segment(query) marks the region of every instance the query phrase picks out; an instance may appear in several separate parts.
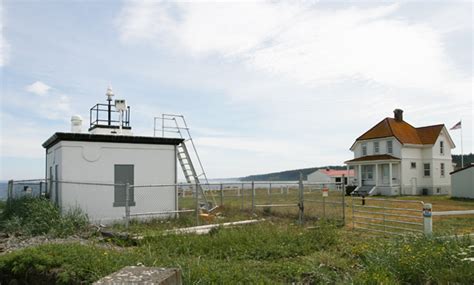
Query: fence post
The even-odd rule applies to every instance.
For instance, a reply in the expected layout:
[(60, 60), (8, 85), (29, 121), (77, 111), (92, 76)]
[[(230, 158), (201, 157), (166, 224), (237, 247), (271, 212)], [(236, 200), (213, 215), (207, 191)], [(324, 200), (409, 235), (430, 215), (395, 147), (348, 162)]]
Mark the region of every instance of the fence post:
[(346, 217), (345, 214), (345, 203), (346, 187), (345, 180), (345, 176), (343, 173), (342, 178), (343, 183), (342, 190), (342, 211), (343, 225), (345, 226)]
[(303, 181), (303, 177), (302, 173), (300, 173), (299, 184), (299, 201), (298, 205), (299, 207), (299, 224), (302, 225), (304, 220), (304, 190)]
[(432, 234), (432, 204), (431, 204), (428, 203), (423, 205), (423, 218), (424, 234), (427, 236), (431, 236)]
[[(326, 198), (325, 194), (322, 195), (323, 205), (323, 219), (326, 219)], [(327, 185), (323, 184), (323, 192), (324, 194), (324, 189), (327, 187), (325, 186)]]
[(241, 193), (240, 191), (241, 195), (241, 210), (245, 209), (244, 208), (244, 185), (242, 182), (241, 187)]
[[(270, 205), (272, 205), (273, 204), (272, 199), (272, 183), (269, 183), (268, 192), (269, 195), (268, 200)], [(272, 206), (270, 206), (268, 208), (270, 214), (272, 211)]]
[(8, 183), (8, 188), (7, 193), (8, 193), (7, 197), (8, 195), (8, 200), (9, 200), (13, 199), (13, 186), (14, 182), (13, 180), (9, 180)]
[(255, 212), (255, 185), (253, 180), (251, 184), (252, 194), (252, 216), (254, 216)]
[(223, 185), (221, 182), (220, 187), (220, 205), (221, 207), (223, 206), (224, 194)]
[(198, 189), (199, 185), (197, 181), (195, 183), (195, 196), (194, 194), (195, 200), (195, 206), (196, 222), (196, 226), (199, 226), (200, 223), (199, 218), (199, 196)]
[(130, 207), (129, 203), (130, 197), (130, 187), (129, 183), (126, 183), (125, 188), (125, 227), (128, 231), (129, 226), (130, 212)]

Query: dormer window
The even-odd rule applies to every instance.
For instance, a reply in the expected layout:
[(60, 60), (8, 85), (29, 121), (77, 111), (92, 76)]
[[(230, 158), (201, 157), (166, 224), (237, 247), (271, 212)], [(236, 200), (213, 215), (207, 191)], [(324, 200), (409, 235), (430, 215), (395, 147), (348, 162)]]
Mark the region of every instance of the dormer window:
[(379, 153), (379, 142), (374, 142), (374, 153), (377, 154)]
[(392, 154), (393, 154), (393, 143), (390, 139), (390, 141), (387, 141), (387, 153)]
[(440, 141), (440, 154), (443, 155), (444, 155), (444, 141)]
[(362, 155), (365, 156), (367, 155), (367, 145), (368, 144), (364, 143), (362, 145)]

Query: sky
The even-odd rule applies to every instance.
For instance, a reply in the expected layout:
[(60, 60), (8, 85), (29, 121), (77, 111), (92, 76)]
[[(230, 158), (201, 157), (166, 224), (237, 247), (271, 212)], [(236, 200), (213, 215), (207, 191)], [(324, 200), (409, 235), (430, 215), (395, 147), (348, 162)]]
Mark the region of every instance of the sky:
[[(385, 117), (392, 117), (394, 108), (403, 108), (405, 120), (416, 127), (443, 123), (449, 128), (462, 119), (464, 153), (473, 152), (473, 2), (387, 1), (342, 1), (174, 2), (148, 1), (16, 1), (2, 0), (0, 8), (0, 79), (1, 83), (0, 120), (0, 180), (44, 177), (45, 150), (40, 145), (56, 131), (70, 131), (70, 116), (78, 114), (84, 118), (84, 130), (89, 126), (89, 108), (98, 103), (105, 103), (107, 86), (111, 85), (117, 98), (125, 98), (131, 109), (131, 124), (134, 135), (153, 136), (153, 118), (165, 113), (183, 114), (187, 120), (208, 176), (214, 178), (236, 177), (283, 170), (328, 165), (340, 165), (354, 156), (349, 149), (355, 139)], [(449, 131), (457, 146), (452, 153), (461, 154), (460, 130)]]

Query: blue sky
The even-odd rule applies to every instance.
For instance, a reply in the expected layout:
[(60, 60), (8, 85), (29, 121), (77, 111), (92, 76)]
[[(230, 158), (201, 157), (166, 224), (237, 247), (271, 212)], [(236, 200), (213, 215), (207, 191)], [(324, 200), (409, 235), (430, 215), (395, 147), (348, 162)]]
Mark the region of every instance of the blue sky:
[[(166, 112), (186, 115), (209, 177), (233, 177), (280, 170), (342, 163), (352, 156), (349, 148), (356, 137), (385, 117), (392, 116), (392, 109), (403, 108), (405, 120), (416, 127), (444, 123), (448, 128), (463, 118), (464, 153), (472, 152), (473, 78), (472, 52), (473, 34), (473, 8), (471, 2), (381, 2), (377, 4), (356, 2), (224, 2), (78, 1), (2, 1), (0, 49), (1, 81), (1, 179), (40, 178), (44, 172), (44, 151), (40, 144), (57, 131), (69, 131), (71, 114), (81, 114), (88, 125), (88, 109), (104, 99), (107, 86), (111, 83), (117, 97), (126, 99), (132, 110), (132, 128), (136, 135), (153, 135), (153, 117)], [(459, 130), (450, 133), (458, 147), (453, 152), (460, 153)]]

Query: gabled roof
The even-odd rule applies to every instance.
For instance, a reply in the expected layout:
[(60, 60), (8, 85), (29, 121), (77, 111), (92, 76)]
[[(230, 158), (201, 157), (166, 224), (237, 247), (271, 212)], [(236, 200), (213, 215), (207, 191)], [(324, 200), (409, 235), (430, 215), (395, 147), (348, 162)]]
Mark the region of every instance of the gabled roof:
[(398, 121), (392, 118), (386, 118), (356, 139), (356, 141), (389, 137), (394, 137), (403, 144), (412, 144), (425, 145), (434, 144), (444, 126), (443, 124), (416, 128), (404, 121)]
[(364, 156), (350, 160), (344, 162), (346, 163), (355, 162), (366, 161), (370, 161), (391, 160), (395, 160), (400, 161), (400, 159), (391, 155), (385, 154), (381, 155), (374, 155)]

